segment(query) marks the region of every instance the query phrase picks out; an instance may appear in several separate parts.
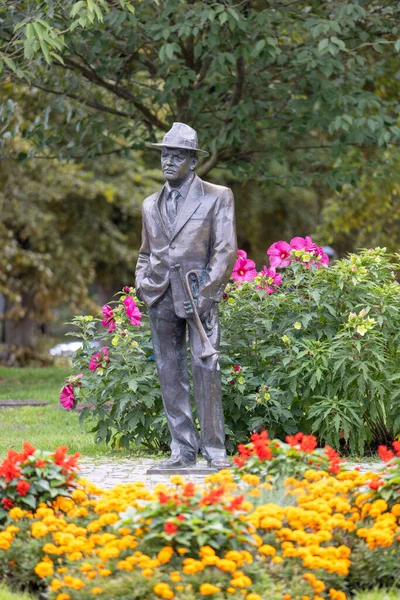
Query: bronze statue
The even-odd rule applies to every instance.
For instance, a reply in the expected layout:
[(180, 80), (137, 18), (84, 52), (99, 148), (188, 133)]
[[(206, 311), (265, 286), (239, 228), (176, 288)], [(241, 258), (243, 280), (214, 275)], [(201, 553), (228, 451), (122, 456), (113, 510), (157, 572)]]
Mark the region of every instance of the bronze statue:
[[(199, 153), (208, 154), (198, 148), (196, 131), (184, 123), (174, 123), (170, 131), (166, 133), (161, 144), (151, 144), (161, 149), (161, 165), (166, 181), (161, 190), (145, 199), (143, 206), (142, 244), (136, 269), (136, 288), (138, 296), (148, 307), (156, 364), (161, 386), (163, 402), (172, 439), (170, 459), (161, 462), (161, 468), (172, 469), (195, 466), (199, 448), (210, 466), (217, 469), (228, 467), (224, 439), (224, 422), (221, 398), (221, 376), (218, 358), (219, 338), (218, 304), (231, 274), (237, 251), (234, 215), (234, 201), (232, 191), (228, 188), (203, 181), (194, 173)], [(195, 426), (191, 409), (186, 348), (186, 329), (189, 333), (194, 396), (200, 427), (200, 439)]]

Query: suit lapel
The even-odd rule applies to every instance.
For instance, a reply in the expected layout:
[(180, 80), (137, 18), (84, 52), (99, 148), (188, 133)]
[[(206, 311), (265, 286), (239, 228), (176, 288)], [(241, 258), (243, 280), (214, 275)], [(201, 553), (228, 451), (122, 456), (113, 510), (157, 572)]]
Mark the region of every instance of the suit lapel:
[(202, 197), (204, 195), (204, 191), (202, 181), (196, 174), (187, 194), (186, 198), (178, 217), (175, 227), (172, 232), (171, 240), (176, 236), (186, 223), (201, 203)]
[(164, 185), (159, 192), (154, 202), (153, 209), (152, 211), (154, 220), (157, 224), (161, 230), (166, 236), (169, 240), (170, 236), (170, 235), (164, 223), (164, 221), (161, 214), (160, 207), (160, 203), (164, 189), (165, 189), (165, 185)]

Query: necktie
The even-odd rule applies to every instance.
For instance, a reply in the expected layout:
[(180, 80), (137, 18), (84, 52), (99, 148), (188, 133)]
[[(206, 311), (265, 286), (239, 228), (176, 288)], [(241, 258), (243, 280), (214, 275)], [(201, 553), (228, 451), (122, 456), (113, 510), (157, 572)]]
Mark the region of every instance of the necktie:
[(178, 199), (180, 195), (179, 190), (172, 190), (168, 195), (166, 207), (166, 211), (170, 224), (174, 223), (176, 219), (178, 211)]

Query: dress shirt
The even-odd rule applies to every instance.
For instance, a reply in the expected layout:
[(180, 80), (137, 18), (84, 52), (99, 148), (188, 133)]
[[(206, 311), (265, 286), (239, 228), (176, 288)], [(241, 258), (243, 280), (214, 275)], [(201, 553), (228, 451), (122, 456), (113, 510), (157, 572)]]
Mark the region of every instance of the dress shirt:
[(170, 193), (175, 189), (179, 194), (176, 201), (177, 203), (177, 218), (182, 207), (185, 201), (191, 185), (194, 178), (194, 172), (178, 187), (171, 186), (168, 181), (165, 183), (163, 192), (161, 200), (160, 209), (163, 220), (168, 229), (171, 229), (174, 224), (170, 222), (167, 209), (167, 202), (170, 201), (169, 198)]

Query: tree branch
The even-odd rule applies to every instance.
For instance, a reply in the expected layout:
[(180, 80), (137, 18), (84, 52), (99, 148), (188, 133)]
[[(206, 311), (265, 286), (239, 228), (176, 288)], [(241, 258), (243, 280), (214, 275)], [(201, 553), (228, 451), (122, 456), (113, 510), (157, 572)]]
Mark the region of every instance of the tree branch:
[(72, 70), (80, 72), (84, 77), (127, 101), (133, 104), (138, 111), (142, 113), (144, 119), (154, 126), (163, 131), (168, 131), (169, 125), (161, 120), (144, 105), (135, 98), (125, 87), (105, 81), (99, 76), (97, 72), (80, 64), (69, 58), (65, 58), (64, 61), (66, 66)]
[(74, 94), (68, 92), (55, 90), (54, 89), (46, 88), (37, 84), (33, 83), (30, 85), (47, 93), (50, 93), (56, 95), (62, 95), (76, 100), (83, 104), (91, 107), (103, 112), (129, 118), (133, 118), (133, 114), (108, 107), (101, 103), (82, 98)]

